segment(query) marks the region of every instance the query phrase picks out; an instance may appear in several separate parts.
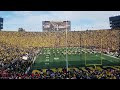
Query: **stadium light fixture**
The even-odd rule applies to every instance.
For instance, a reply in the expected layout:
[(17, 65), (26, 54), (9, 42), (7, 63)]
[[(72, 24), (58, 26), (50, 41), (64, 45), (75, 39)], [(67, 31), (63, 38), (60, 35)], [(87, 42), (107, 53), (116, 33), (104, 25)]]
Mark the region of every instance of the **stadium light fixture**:
[(68, 72), (68, 61), (67, 48), (67, 20), (66, 23), (66, 68)]

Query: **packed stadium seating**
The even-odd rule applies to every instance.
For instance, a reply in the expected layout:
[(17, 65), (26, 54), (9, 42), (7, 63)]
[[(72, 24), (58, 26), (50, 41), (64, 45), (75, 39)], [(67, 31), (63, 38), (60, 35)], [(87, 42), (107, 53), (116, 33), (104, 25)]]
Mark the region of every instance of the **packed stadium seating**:
[[(64, 47), (66, 46), (66, 33), (64, 32), (11, 32), (1, 31), (0, 34), (0, 78), (7, 79), (11, 79), (15, 78), (20, 79), (18, 78), (32, 79), (36, 78), (45, 79), (47, 78), (47, 75), (45, 74), (41, 74), (37, 76), (28, 75), (28, 77), (25, 73), (25, 72), (30, 65), (31, 65), (33, 61), (32, 61), (37, 54), (38, 53), (37, 51), (44, 47)], [(93, 46), (100, 51), (104, 52), (105, 51), (111, 51), (115, 53), (115, 52), (119, 50), (119, 34), (120, 30), (96, 30), (94, 31), (90, 30), (88, 31), (74, 31), (68, 32), (67, 36), (68, 40), (68, 44), (67, 45), (70, 47), (84, 47), (89, 48), (92, 46)], [(55, 72), (52, 73), (53, 77), (49, 76), (52, 74), (48, 74), (48, 78), (58, 78), (64, 79), (68, 78), (72, 79), (76, 78), (85, 79), (83, 78), (89, 79), (94, 78), (108, 78), (112, 79), (115, 78), (119, 78), (120, 72), (117, 70), (109, 70), (108, 68), (108, 72), (112, 73), (109, 77), (109, 75), (106, 77), (107, 70), (102, 69), (104, 70), (100, 72), (95, 70), (91, 71), (88, 70), (87, 72), (79, 70), (77, 71), (74, 70), (73, 72), (66, 72), (67, 74), (61, 71), (62, 72), (53, 73)], [(27, 53), (28, 59), (27, 61), (23, 60), (23, 58), (22, 57), (26, 55)], [(5, 75), (4, 77), (4, 73), (6, 73)], [(73, 73), (74, 72), (74, 74), (70, 74)]]
[[(0, 41), (3, 42), (4, 42), (8, 44), (16, 45), (22, 47), (31, 47), (29, 46), (36, 47), (55, 47), (59, 45), (59, 47), (67, 45), (66, 44), (65, 42), (66, 36), (65, 32), (0, 32), (0, 38), (1, 36)], [(119, 30), (95, 30), (95, 31), (90, 30), (88, 31), (74, 31), (68, 32), (67, 38), (68, 40), (68, 45), (71, 46), (80, 46), (81, 43), (81, 46), (90, 46), (101, 47), (101, 43), (102, 44), (102, 48), (104, 49), (108, 49), (108, 47), (113, 50), (118, 50), (119, 42)]]
[[(91, 67), (87, 68), (89, 67), (85, 67), (84, 69), (80, 68), (75, 68), (74, 70), (74, 68), (68, 71), (64, 68), (62, 68), (62, 70), (55, 69), (57, 70), (55, 71), (54, 71), (51, 69), (46, 69), (45, 73), (43, 70), (38, 71), (37, 69), (34, 73), (29, 73), (27, 74), (19, 72), (5, 70), (5, 71), (0, 70), (0, 79), (120, 79), (120, 68), (113, 69), (115, 68), (109, 67), (104, 68), (99, 67), (96, 69), (95, 69)], [(90, 69), (91, 68), (93, 69)]]

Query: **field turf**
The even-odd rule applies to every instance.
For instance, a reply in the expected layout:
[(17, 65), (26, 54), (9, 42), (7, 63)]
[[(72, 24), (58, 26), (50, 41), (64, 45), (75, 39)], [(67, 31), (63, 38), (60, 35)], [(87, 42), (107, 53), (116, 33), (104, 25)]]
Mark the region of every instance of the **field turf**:
[[(76, 47), (70, 47), (72, 48), (67, 48), (67, 52), (68, 52), (67, 56), (68, 64), (69, 67), (83, 67), (87, 65), (94, 64), (102, 64), (104, 66), (109, 66), (120, 65), (120, 58), (112, 57), (104, 54), (98, 53), (91, 53), (86, 51), (85, 49)], [(66, 48), (43, 48), (39, 54), (39, 55), (36, 59), (34, 65), (33, 63), (32, 69), (39, 69), (52, 68), (56, 68), (65, 67), (66, 65)]]

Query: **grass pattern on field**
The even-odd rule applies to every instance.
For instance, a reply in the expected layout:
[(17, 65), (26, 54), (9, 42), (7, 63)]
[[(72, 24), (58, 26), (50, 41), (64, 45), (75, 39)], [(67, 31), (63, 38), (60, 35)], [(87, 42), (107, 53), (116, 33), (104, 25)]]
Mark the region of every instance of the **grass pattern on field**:
[[(103, 66), (109, 66), (116, 65), (120, 65), (120, 59), (112, 57), (102, 54), (102, 57), (101, 54), (99, 53), (94, 54), (92, 53), (86, 53), (86, 55), (84, 50), (77, 47), (73, 47), (75, 48), (69, 48), (67, 49), (68, 53), (68, 63), (69, 67), (73, 67), (75, 66), (80, 67), (84, 67), (85, 65), (85, 55), (86, 57), (86, 64), (100, 64), (101, 62), (101, 58), (102, 58), (102, 62)], [(66, 53), (65, 55), (66, 49), (64, 48), (46, 48), (42, 49), (41, 53), (37, 58), (35, 61), (35, 64), (33, 65), (33, 69), (51, 68), (55, 68), (64, 67), (66, 66)]]

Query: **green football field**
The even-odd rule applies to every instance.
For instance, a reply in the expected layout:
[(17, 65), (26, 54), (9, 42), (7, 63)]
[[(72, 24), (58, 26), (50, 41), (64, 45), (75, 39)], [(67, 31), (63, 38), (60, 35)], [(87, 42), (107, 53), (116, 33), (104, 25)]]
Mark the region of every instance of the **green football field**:
[(100, 65), (102, 64), (104, 66), (109, 66), (120, 65), (120, 58), (118, 58), (107, 55), (96, 52), (97, 53), (91, 53), (90, 51), (83, 48), (74, 47), (70, 48), (71, 47), (67, 48), (67, 58), (66, 55), (66, 48), (43, 48), (39, 54), (39, 55), (36, 59), (34, 65), (33, 63), (32, 69), (39, 69), (52, 68), (56, 68), (65, 67), (66, 65), (66, 57), (68, 61), (68, 66), (71, 67), (83, 67), (87, 65), (94, 65), (94, 64), (98, 65), (96, 64)]

